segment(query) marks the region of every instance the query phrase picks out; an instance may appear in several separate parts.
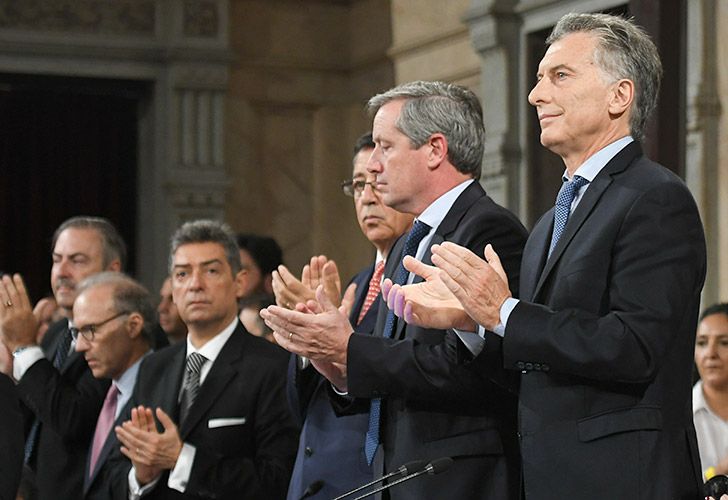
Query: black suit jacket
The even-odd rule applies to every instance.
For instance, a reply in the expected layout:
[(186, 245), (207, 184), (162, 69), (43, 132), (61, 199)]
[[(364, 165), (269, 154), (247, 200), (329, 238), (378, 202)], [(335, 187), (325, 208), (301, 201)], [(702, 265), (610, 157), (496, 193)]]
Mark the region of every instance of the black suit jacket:
[(11, 500), (15, 499), (20, 479), (23, 462), (23, 419), (13, 381), (4, 374), (0, 374), (0, 488), (0, 500)]
[(77, 352), (71, 353), (60, 370), (55, 369), (50, 361), (63, 334), (67, 333), (68, 323), (65, 319), (52, 325), (46, 333), (42, 345), (48, 359), (39, 360), (28, 369), (16, 386), (20, 398), (26, 410), (25, 426), (28, 431), (36, 417), (41, 422), (36, 443), (34, 458), (31, 465), (35, 472), (39, 499), (80, 498), (82, 494), (83, 474), (87, 451), (95, 428), (95, 424), (110, 382), (94, 378), (82, 354)]
[[(481, 374), (453, 361), (450, 355), (457, 350), (457, 338), (453, 332), (421, 328), (398, 321), (393, 339), (381, 338), (387, 311), (386, 304), (381, 303), (375, 336), (353, 334), (348, 344), (348, 372), (349, 394), (360, 398), (383, 397), (381, 430), (384, 458), (384, 472), (390, 472), (406, 462), (419, 459), (431, 460), (444, 456), (455, 457), (455, 464), (447, 473), (419, 478), (389, 491), (392, 499), (452, 498), (465, 499), (509, 499), (518, 494), (519, 468), (515, 423), (516, 398), (514, 394), (500, 387)], [(482, 257), (486, 243), (493, 244), (515, 285), (527, 232), (515, 216), (492, 201), (476, 181), (459, 196), (436, 231), (431, 244), (451, 241), (467, 247)], [(391, 277), (400, 261), (404, 239), (402, 237), (390, 254), (384, 275)], [(422, 261), (430, 263), (429, 250)]]
[[(304, 370), (297, 369), (297, 355), (292, 355), (289, 364), (287, 394), (295, 417), (303, 424), (295, 463), (287, 498), (291, 500), (298, 500), (312, 483), (321, 480), (325, 482), (320, 492), (308, 498), (324, 500), (336, 497), (372, 479), (372, 469), (367, 463), (362, 449), (368, 424), (368, 413), (359, 413), (337, 417), (328, 395), (329, 382), (310, 365)], [(363, 318), (361, 324), (357, 324), (358, 317), (366, 297), (374, 268), (373, 264), (358, 273), (352, 280), (357, 286), (355, 299), (349, 319), (357, 332), (372, 334), (377, 317), (378, 301), (374, 302)]]
[(696, 206), (686, 186), (675, 175), (644, 157), (638, 144), (633, 142), (616, 155), (594, 179), (570, 218), (569, 222), (550, 259), (546, 260), (553, 222), (553, 210), (545, 214), (535, 227), (525, 249), (520, 286), (522, 299), (510, 315), (503, 342), (505, 367), (523, 371), (519, 401), (519, 419), (526, 499), (590, 498), (594, 499), (701, 498), (699, 460), (691, 409), (691, 374), (697, 316), (706, 267), (703, 231)]
[[(287, 354), (280, 348), (258, 337), (251, 335), (239, 323), (214, 362), (184, 423), (179, 430), (182, 440), (195, 446), (196, 452), (188, 485), (184, 494), (167, 487), (168, 472), (163, 474), (159, 482), (145, 499), (192, 498), (238, 499), (284, 498), (295, 454), (298, 432), (286, 404), (285, 389)], [(134, 404), (161, 408), (176, 421), (178, 416), (178, 399), (186, 357), (186, 343), (178, 343), (148, 356), (141, 365), (133, 398)], [(243, 423), (231, 420), (245, 419)]]

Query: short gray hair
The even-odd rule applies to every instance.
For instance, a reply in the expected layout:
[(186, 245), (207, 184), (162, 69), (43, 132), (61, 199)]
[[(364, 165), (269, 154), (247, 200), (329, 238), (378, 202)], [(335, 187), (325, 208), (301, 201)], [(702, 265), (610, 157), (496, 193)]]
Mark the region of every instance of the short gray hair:
[(154, 338), (152, 332), (152, 326), (156, 319), (156, 312), (149, 292), (144, 286), (125, 274), (120, 272), (105, 271), (87, 277), (79, 284), (78, 291), (79, 296), (87, 290), (101, 286), (112, 286), (112, 308), (117, 312), (139, 313), (143, 317), (142, 336), (150, 346), (154, 346)]
[(96, 231), (102, 240), (103, 260), (103, 267), (105, 268), (109, 266), (113, 260), (118, 259), (122, 270), (126, 267), (127, 251), (125, 242), (113, 224), (108, 220), (102, 217), (84, 216), (76, 216), (66, 220), (58, 227), (54, 233), (52, 241), (51, 252), (55, 251), (56, 242), (63, 231), (70, 228), (83, 229), (88, 229)]
[(187, 244), (198, 243), (208, 243), (208, 242), (220, 244), (223, 248), (234, 277), (242, 269), (239, 250), (234, 233), (227, 224), (218, 221), (210, 220), (197, 220), (185, 223), (172, 235), (169, 259), (169, 272), (172, 273), (174, 264), (174, 255), (179, 247)]
[(562, 17), (553, 29), (546, 42), (549, 45), (572, 33), (583, 32), (593, 35), (597, 38), (597, 45), (594, 54), (595, 63), (608, 75), (615, 79), (629, 79), (635, 84), (635, 100), (630, 118), (631, 135), (638, 140), (643, 140), (647, 121), (657, 104), (663, 70), (658, 51), (655, 45), (643, 29), (635, 24), (631, 19), (605, 14), (570, 13)]
[(442, 82), (416, 81), (397, 86), (368, 100), (367, 109), (372, 116), (383, 106), (391, 101), (400, 100), (405, 101), (395, 126), (409, 138), (414, 148), (420, 148), (434, 133), (442, 133), (448, 141), (448, 159), (459, 172), (472, 175), (476, 180), (480, 177), (484, 148), (485, 134), (481, 104), (475, 94), (465, 87)]

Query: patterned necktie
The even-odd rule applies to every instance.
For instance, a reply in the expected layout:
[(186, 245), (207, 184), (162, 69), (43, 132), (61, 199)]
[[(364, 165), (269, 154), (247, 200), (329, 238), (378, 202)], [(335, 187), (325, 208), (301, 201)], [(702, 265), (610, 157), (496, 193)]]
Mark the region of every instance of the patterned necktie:
[(183, 423), (188, 414), (190, 408), (193, 404), (198, 394), (200, 383), (200, 372), (201, 368), (207, 360), (204, 356), (196, 352), (192, 352), (187, 358), (183, 386), (180, 397), (180, 425)]
[[(417, 220), (408, 235), (402, 253), (402, 258), (394, 274), (394, 283), (402, 285), (406, 283), (409, 273), (404, 267), (403, 262), (405, 255), (414, 256), (422, 239), (428, 234), (431, 228), (426, 224)], [(371, 466), (380, 438), (381, 408), (381, 398), (373, 398), (370, 403), (369, 426), (365, 438), (365, 454), (367, 459), (367, 463)], [(390, 310), (387, 315), (386, 322), (383, 331), (383, 336), (390, 339), (393, 336), (395, 324), (395, 314)]]
[(589, 183), (587, 179), (577, 175), (570, 181), (564, 183), (558, 194), (554, 211), (554, 223), (551, 242), (548, 255), (550, 256), (559, 240), (567, 224), (570, 215), (572, 202), (581, 187)]
[(361, 323), (363, 319), (380, 293), (381, 289), (381, 282), (385, 266), (385, 262), (382, 260), (376, 264), (375, 269), (369, 283), (369, 287), (357, 321), (357, 326)]
[(94, 435), (90, 460), (89, 471), (89, 477), (93, 474), (101, 451), (114, 423), (117, 406), (119, 391), (113, 382), (108, 391), (98, 418)]
[[(53, 367), (60, 371), (68, 357), (72, 340), (70, 328), (66, 327), (60, 332), (61, 338), (57, 345), (52, 361)], [(30, 429), (25, 443), (24, 454), (24, 463), (29, 464), (34, 454), (36, 444), (38, 436), (40, 424), (40, 420), (36, 417), (33, 422)]]

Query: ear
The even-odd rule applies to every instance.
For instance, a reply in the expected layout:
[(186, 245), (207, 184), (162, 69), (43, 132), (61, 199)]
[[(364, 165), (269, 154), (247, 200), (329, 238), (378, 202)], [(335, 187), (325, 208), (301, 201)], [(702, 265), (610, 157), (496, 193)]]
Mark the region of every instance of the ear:
[(140, 337), (144, 321), (142, 316), (137, 312), (133, 312), (135, 313), (131, 313), (127, 319), (127, 328), (130, 338), (133, 339)]
[(448, 145), (446, 137), (441, 133), (436, 133), (431, 135), (426, 144), (431, 148), (428, 154), (428, 167), (431, 169), (435, 169), (447, 159)]
[(107, 266), (107, 271), (121, 272), (121, 263), (119, 259), (115, 259)]
[(634, 83), (630, 80), (626, 79), (622, 79), (613, 84), (613, 89), (609, 104), (609, 111), (610, 115), (617, 116), (621, 115), (631, 108), (634, 98)]
[(246, 290), (249, 278), (247, 269), (242, 269), (234, 276), (235, 294), (236, 298), (240, 299), (242, 297)]
[(273, 283), (273, 278), (272, 273), (266, 275), (263, 281), (263, 286), (265, 291), (270, 295), (274, 295), (273, 290), (272, 281)]

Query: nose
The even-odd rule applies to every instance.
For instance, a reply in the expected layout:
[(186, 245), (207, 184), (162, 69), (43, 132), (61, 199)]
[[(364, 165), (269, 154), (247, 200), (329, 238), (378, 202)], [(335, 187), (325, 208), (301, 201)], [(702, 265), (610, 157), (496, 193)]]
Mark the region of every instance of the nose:
[(382, 172), (382, 165), (380, 159), (381, 153), (380, 146), (376, 145), (367, 163), (366, 168), (368, 173), (373, 174), (377, 174)]
[(68, 268), (69, 264), (67, 259), (63, 258), (53, 264), (52, 269), (53, 272), (56, 277), (68, 277), (69, 275)]
[(88, 350), (90, 346), (90, 344), (83, 336), (79, 334), (77, 337), (74, 348), (76, 352), (84, 352)]
[(717, 347), (718, 345), (717, 340), (713, 339), (709, 339), (706, 346), (706, 350), (705, 352), (707, 357), (712, 358), (718, 357), (717, 356), (717, 351), (718, 353)]
[[(368, 183), (364, 185), (364, 187), (359, 197), (360, 198), (360, 202), (367, 205), (377, 203), (378, 199), (372, 184)], [(376, 183), (376, 179), (372, 179), (368, 182)]]
[(191, 289), (198, 290), (202, 288), (203, 284), (203, 270), (198, 269), (194, 269), (191, 274), (189, 281), (189, 288)]
[(536, 83), (530, 92), (528, 96), (528, 102), (533, 106), (537, 106), (545, 101), (545, 94), (544, 90), (546, 83), (547, 78), (540, 78)]

